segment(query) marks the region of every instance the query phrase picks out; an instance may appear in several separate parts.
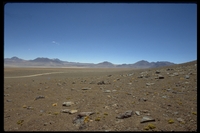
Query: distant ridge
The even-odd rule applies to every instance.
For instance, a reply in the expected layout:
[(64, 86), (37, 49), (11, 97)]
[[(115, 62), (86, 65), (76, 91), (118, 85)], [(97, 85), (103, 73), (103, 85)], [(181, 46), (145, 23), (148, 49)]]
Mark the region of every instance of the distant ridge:
[(52, 59), (41, 57), (36, 58), (32, 60), (27, 60), (21, 59), (15, 56), (11, 58), (5, 58), (4, 61), (4, 66), (8, 66), (13, 67), (11, 66), (24, 67), (38, 66), (51, 67), (90, 67), (95, 68), (93, 67), (100, 68), (153, 68), (157, 67), (174, 65), (175, 63), (170, 62), (166, 61), (149, 62), (145, 60), (142, 60), (132, 64), (120, 64), (116, 65), (110, 62), (106, 61), (95, 64), (93, 63), (85, 63), (73, 62), (63, 61), (56, 58), (54, 59)]
[(48, 63), (52, 62), (56, 63), (60, 63), (64, 62), (58, 59), (52, 59), (40, 57), (37, 58), (33, 60), (28, 60), (32, 62), (37, 62)]

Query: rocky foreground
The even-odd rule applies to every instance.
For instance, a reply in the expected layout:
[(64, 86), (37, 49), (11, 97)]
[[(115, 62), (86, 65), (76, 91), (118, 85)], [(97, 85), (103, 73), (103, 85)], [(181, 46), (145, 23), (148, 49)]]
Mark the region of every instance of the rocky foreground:
[[(7, 131), (197, 131), (197, 62), (193, 61), (185, 64), (150, 69), (132, 70), (117, 72), (109, 72), (109, 69), (104, 72), (72, 72), (71, 75), (65, 73), (61, 74), (48, 75), (37, 77), (8, 79), (4, 78), (4, 130)], [(8, 71), (4, 71), (4, 76), (10, 72)]]

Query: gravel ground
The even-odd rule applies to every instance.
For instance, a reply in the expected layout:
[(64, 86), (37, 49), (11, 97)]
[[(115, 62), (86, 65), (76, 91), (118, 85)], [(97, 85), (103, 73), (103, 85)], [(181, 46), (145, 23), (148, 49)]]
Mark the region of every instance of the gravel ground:
[[(183, 64), (149, 69), (113, 69), (109, 68), (105, 69), (85, 68), (12, 68), (4, 68), (4, 130), (7, 131), (197, 131), (197, 61)], [(23, 76), (47, 73), (62, 72), (64, 73), (54, 73), (46, 75), (41, 75), (33, 77), (13, 78), (5, 78), (8, 77)], [(87, 115), (82, 116), (83, 112), (92, 112)]]

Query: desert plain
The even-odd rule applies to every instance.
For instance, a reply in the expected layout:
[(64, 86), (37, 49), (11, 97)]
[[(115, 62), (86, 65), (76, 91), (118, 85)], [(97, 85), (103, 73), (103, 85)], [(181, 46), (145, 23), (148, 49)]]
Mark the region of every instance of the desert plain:
[(121, 68), (11, 68), (4, 68), (4, 131), (197, 131), (197, 60), (191, 62), (169, 66), (145, 69)]

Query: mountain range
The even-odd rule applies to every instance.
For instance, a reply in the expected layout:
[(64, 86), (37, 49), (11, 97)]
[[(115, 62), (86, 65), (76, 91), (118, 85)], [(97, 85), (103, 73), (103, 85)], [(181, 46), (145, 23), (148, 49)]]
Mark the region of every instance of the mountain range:
[(52, 59), (41, 57), (39, 57), (33, 60), (27, 60), (21, 59), (15, 56), (11, 58), (4, 58), (4, 67), (84, 67), (101, 68), (153, 68), (157, 67), (174, 65), (175, 63), (170, 62), (166, 61), (149, 62), (144, 60), (142, 60), (132, 64), (119, 64), (117, 65), (107, 61), (102, 62), (97, 64), (91, 63), (84, 63), (74, 62), (62, 61), (56, 58), (57, 59)]

